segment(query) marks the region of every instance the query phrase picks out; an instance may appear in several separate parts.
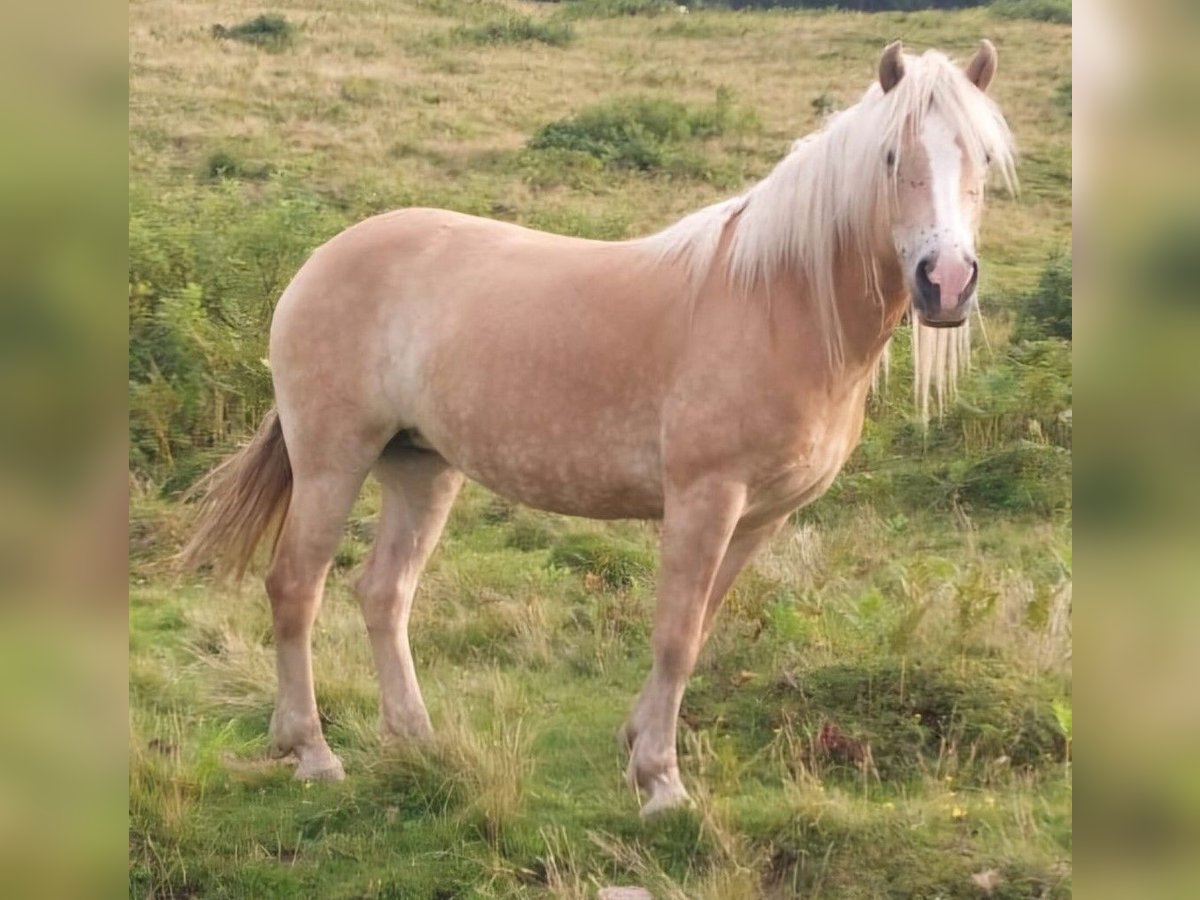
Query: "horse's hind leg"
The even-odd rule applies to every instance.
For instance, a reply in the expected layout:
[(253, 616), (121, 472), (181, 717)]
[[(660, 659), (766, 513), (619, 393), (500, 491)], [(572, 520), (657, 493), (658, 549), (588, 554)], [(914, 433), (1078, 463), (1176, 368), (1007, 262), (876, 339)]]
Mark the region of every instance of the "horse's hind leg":
[(384, 454), (373, 469), (382, 487), (382, 510), (376, 539), (369, 561), (357, 587), (379, 677), (382, 729), (385, 735), (420, 740), (432, 737), (431, 725), (418, 684), (408, 638), (408, 622), (419, 577), (438, 540), (464, 477), (436, 453), (402, 448)]
[(346, 517), (366, 475), (366, 468), (359, 474), (333, 469), (296, 468), (292, 495), (266, 585), (272, 608), (278, 679), (277, 703), (271, 722), (271, 748), (274, 756), (293, 754), (298, 758), (297, 779), (341, 779), (344, 774), (341, 762), (331, 751), (321, 731), (314, 690), (311, 648), (312, 629), (320, 605), (325, 577), (342, 532)]

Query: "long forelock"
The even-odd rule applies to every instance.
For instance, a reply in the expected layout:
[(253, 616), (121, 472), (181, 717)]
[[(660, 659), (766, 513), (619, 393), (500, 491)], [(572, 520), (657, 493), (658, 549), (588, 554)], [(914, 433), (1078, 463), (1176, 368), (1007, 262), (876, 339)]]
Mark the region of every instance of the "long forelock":
[(926, 115), (935, 109), (956, 134), (976, 167), (991, 167), (1011, 192), (1015, 187), (1013, 143), (1009, 129), (995, 103), (968, 81), (961, 69), (940, 52), (930, 51), (919, 57), (905, 56), (905, 76), (886, 95), (876, 81), (857, 104), (831, 116), (820, 130), (795, 142), (790, 151), (765, 178), (739, 196), (699, 210), (646, 240), (661, 258), (683, 260), (696, 287), (710, 277), (726, 227), (732, 229), (724, 274), (735, 293), (745, 293), (787, 268), (805, 281), (815, 301), (830, 360), (839, 366), (842, 358), (842, 337), (833, 282), (838, 255), (844, 252), (859, 258), (871, 284), (877, 269), (874, 241), (878, 226), (887, 216), (896, 185), (883, 160), (888, 151), (899, 153), (906, 128), (917, 134)]

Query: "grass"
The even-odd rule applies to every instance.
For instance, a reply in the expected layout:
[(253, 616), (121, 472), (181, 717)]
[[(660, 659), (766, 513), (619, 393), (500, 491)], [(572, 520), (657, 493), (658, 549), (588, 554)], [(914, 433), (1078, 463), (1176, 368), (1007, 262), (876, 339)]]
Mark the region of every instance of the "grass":
[[(131, 869), (135, 894), (438, 896), (452, 890), (487, 896), (541, 896), (598, 883), (643, 883), (662, 896), (756, 896), (759, 890), (871, 897), (891, 883), (916, 896), (972, 896), (971, 875), (995, 869), (1013, 896), (1068, 896), (1070, 782), (1067, 745), (1070, 699), (1060, 597), (1043, 600), (1037, 585), (1064, 579), (1053, 549), (1068, 538), (1061, 526), (1036, 534), (998, 519), (979, 525), (971, 541), (918, 514), (899, 535), (860, 509), (821, 527), (821, 546), (778, 540), (738, 586), (684, 701), (681, 754), (698, 809), (643, 826), (620, 777), (621, 757), (611, 739), (644, 675), (650, 584), (591, 576), (613, 559), (641, 560), (648, 532), (635, 524), (591, 532), (574, 523), (555, 546), (514, 549), (512, 535), (526, 514), (504, 515), (483, 490), (469, 489), (424, 585), (413, 621), (413, 641), (439, 740), (427, 750), (382, 747), (376, 734), (372, 666), (346, 573), (333, 575), (317, 639), (318, 693), (329, 737), (351, 772), (345, 784), (302, 787), (263, 758), (273, 679), (269, 616), (257, 585), (235, 596), (204, 585), (173, 586), (138, 565), (131, 601)], [(172, 544), (179, 510), (161, 501), (142, 508)], [(574, 569), (551, 563), (564, 547), (588, 548)], [(950, 541), (942, 566), (929, 561), (929, 533)], [(366, 495), (358, 514), (368, 518), (378, 498)], [(929, 606), (915, 620), (910, 602)], [(791, 627), (781, 608), (805, 624)]]
[[(424, 0), (345, 7), (318, 0), (287, 10), (291, 42), (271, 54), (210, 38), (211, 10), (152, 0), (132, 10), (130, 89), (131, 542), (129, 894), (136, 897), (595, 897), (599, 885), (644, 884), (657, 897), (1068, 897), (1071, 891), (1072, 738), (1069, 264), (1070, 226), (1069, 28), (982, 9), (873, 15), (702, 10), (640, 18), (657, 4), (581, 2), (560, 10), (524, 3)], [(995, 90), (1022, 147), (1021, 195), (992, 197), (980, 247), (986, 332), (958, 403), (927, 431), (912, 418), (906, 343), (894, 345), (892, 379), (872, 401), (863, 443), (828, 497), (798, 515), (736, 584), (684, 698), (679, 751), (696, 808), (642, 824), (613, 738), (648, 670), (656, 533), (650, 524), (586, 523), (521, 509), (470, 486), (459, 501), (418, 595), (410, 633), (437, 740), (426, 749), (385, 747), (376, 733), (377, 695), (370, 652), (350, 584), (369, 547), (380, 498), (372, 485), (355, 506), (320, 615), (315, 648), (317, 691), (330, 742), (347, 764), (346, 783), (304, 787), (264, 757), (275, 675), (269, 609), (258, 581), (237, 590), (170, 578), (166, 563), (187, 532), (177, 494), (255, 423), (271, 397), (263, 347), (273, 300), (312, 248), (358, 218), (398, 206), (430, 203), (586, 237), (616, 239), (649, 232), (758, 178), (828, 111), (851, 104), (874, 70), (884, 33), (965, 56), (985, 34), (1004, 58)], [(564, 47), (523, 35), (569, 23), (573, 38)], [(262, 9), (237, 0), (223, 13), (251, 22)], [(476, 41), (495, 22), (527, 22)]]
[(996, 15), (1008, 18), (1023, 18), (1060, 24), (1070, 24), (1072, 20), (1072, 0), (991, 0), (989, 7)]

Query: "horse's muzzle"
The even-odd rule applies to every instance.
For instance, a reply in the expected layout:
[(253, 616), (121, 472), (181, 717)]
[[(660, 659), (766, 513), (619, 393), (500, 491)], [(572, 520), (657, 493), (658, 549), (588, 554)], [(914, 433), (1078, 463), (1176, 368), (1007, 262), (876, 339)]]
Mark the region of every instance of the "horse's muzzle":
[(965, 323), (975, 298), (975, 293), (978, 280), (978, 263), (973, 257), (966, 257), (949, 261), (939, 258), (939, 254), (934, 254), (921, 260), (916, 267), (912, 297), (913, 307), (921, 322), (929, 327), (942, 328), (958, 327)]

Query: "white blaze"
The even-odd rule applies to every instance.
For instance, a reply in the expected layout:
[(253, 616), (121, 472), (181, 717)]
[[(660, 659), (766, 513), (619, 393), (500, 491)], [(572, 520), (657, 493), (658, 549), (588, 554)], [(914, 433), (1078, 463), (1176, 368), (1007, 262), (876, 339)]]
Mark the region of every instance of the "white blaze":
[(925, 120), (921, 138), (930, 166), (930, 178), (935, 219), (932, 242), (921, 258), (936, 254), (936, 262), (928, 275), (931, 282), (939, 286), (940, 305), (943, 311), (951, 311), (955, 309), (973, 274), (971, 235), (963, 216), (961, 202), (962, 153), (954, 133), (940, 116), (932, 115)]
[(970, 245), (970, 234), (963, 219), (960, 201), (960, 191), (962, 168), (962, 152), (956, 140), (955, 134), (940, 115), (930, 115), (925, 120), (921, 138), (929, 161), (936, 230), (938, 240), (958, 246), (960, 250)]

